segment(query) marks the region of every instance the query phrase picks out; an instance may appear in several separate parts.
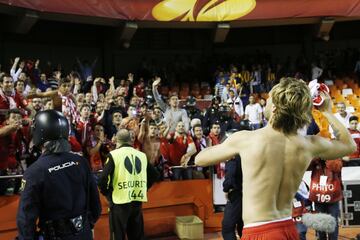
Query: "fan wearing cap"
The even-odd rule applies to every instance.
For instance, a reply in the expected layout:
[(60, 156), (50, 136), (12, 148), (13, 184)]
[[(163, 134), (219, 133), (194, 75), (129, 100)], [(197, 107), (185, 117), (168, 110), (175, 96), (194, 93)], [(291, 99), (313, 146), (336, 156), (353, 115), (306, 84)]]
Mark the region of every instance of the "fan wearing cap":
[[(69, 127), (67, 119), (60, 112), (53, 110), (48, 110), (40, 112), (36, 115), (33, 126), (33, 143), (42, 149), (42, 156), (26, 170), (23, 178), (21, 187), (22, 191), (17, 214), (17, 225), (19, 234), (18, 239), (34, 239), (40, 234), (45, 239), (61, 239), (65, 240), (88, 239), (92, 239), (92, 234), (91, 229), (99, 217), (101, 212), (101, 208), (100, 201), (96, 184), (86, 159), (76, 154), (70, 153), (70, 145), (68, 141)], [(39, 234), (35, 232), (38, 226), (40, 230)]]

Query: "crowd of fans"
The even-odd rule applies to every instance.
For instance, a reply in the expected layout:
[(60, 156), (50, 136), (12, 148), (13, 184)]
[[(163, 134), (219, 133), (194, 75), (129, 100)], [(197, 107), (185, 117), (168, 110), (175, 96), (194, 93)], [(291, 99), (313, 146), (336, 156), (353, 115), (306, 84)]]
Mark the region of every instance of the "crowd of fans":
[[(17, 57), (13, 61), (10, 69), (0, 73), (0, 175), (20, 174), (39, 157), (42, 152), (31, 144), (31, 127), (34, 116), (40, 111), (54, 109), (62, 112), (71, 124), (70, 140), (72, 151), (87, 157), (93, 172), (101, 170), (109, 152), (116, 147), (115, 135), (119, 129), (126, 128), (132, 132), (134, 146), (146, 153), (150, 163), (157, 167), (163, 178), (178, 179), (201, 178), (209, 177), (209, 170), (194, 166), (194, 158), (198, 152), (207, 147), (220, 143), (226, 131), (235, 128), (240, 124), (247, 124), (254, 130), (267, 125), (263, 112), (270, 89), (278, 82), (281, 77), (289, 75), (280, 63), (273, 67), (268, 63), (247, 65), (243, 64), (230, 64), (226, 67), (219, 65), (211, 81), (212, 92), (207, 92), (209, 104), (204, 108), (198, 109), (196, 96), (190, 91), (183, 106), (179, 100), (179, 92), (169, 91), (164, 94), (164, 80), (157, 76), (147, 77), (130, 73), (124, 79), (95, 77), (93, 71), (97, 59), (91, 64), (77, 59), (78, 68), (65, 73), (59, 66), (53, 69), (46, 64), (42, 67), (39, 60), (26, 61)], [(320, 64), (313, 64), (310, 72), (291, 72), (295, 77), (308, 79), (325, 75), (329, 78), (329, 69), (323, 60)], [(13, 192), (4, 181), (0, 180), (0, 194)], [(200, 85), (210, 88), (207, 82)]]
[[(193, 96), (189, 96), (186, 100), (184, 106), (180, 104), (178, 94), (171, 91), (168, 96), (160, 94), (161, 90), (161, 77), (155, 77), (145, 80), (140, 76), (130, 73), (123, 79), (93, 77), (93, 70), (96, 60), (92, 65), (78, 61), (78, 71), (72, 71), (68, 74), (57, 68), (51, 72), (41, 69), (40, 60), (32, 61), (24, 61), (17, 57), (14, 61), (10, 70), (1, 73), (0, 82), (0, 138), (1, 144), (0, 167), (1, 175), (20, 174), (39, 157), (42, 152), (31, 143), (31, 127), (34, 116), (40, 111), (54, 109), (62, 112), (68, 120), (71, 126), (71, 130), (69, 139), (73, 151), (87, 157), (93, 171), (101, 170), (109, 152), (116, 147), (115, 135), (119, 129), (124, 128), (130, 130), (133, 136), (133, 145), (145, 152), (150, 162), (160, 170), (164, 178), (178, 179), (185, 178), (192, 178), (192, 170), (198, 171), (197, 178), (203, 178), (209, 175), (208, 170), (195, 168), (185, 174), (176, 166), (194, 166), (194, 156), (203, 148), (219, 143), (226, 130), (235, 128), (241, 119), (248, 119), (255, 130), (265, 123), (262, 112), (265, 102), (264, 98), (261, 105), (255, 102), (255, 98), (241, 93), (242, 87), (236, 83), (240, 76), (234, 76), (233, 83), (227, 80), (221, 91), (218, 85), (208, 108), (199, 110), (196, 105), (197, 99)], [(2, 179), (1, 194), (9, 192), (8, 187)], [(244, 108), (241, 98), (249, 98), (249, 104)], [(220, 82), (224, 83), (226, 78), (222, 78)]]

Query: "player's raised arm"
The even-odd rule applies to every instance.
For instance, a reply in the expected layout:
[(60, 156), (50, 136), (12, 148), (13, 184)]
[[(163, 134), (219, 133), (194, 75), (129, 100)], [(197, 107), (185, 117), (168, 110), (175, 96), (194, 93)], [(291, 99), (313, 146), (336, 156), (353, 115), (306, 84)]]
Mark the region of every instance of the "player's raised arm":
[(327, 93), (321, 93), (325, 100), (323, 104), (319, 109), (325, 117), (326, 117), (334, 132), (335, 138), (334, 140), (328, 140), (324, 138), (317, 136), (311, 136), (312, 144), (312, 152), (314, 155), (314, 157), (319, 157), (323, 159), (329, 160), (338, 158), (343, 157), (352, 153), (355, 152), (357, 147), (349, 132), (343, 124), (336, 118), (332, 112), (332, 101)]
[(217, 163), (226, 161), (230, 159), (239, 153), (240, 145), (244, 136), (245, 132), (239, 132), (232, 135), (228, 138), (222, 143), (221, 144), (206, 148), (199, 152), (199, 153), (195, 158), (195, 164), (199, 166), (208, 166), (217, 164)]

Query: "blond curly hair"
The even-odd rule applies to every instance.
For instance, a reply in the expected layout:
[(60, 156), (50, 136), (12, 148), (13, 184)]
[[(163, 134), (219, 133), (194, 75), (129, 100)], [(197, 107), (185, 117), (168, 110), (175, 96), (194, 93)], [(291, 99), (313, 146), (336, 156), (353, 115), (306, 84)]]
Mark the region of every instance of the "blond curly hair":
[(307, 85), (304, 81), (293, 78), (281, 78), (280, 83), (274, 86), (270, 93), (275, 109), (271, 118), (270, 122), (273, 128), (282, 132), (286, 135), (291, 134), (296, 134), (297, 130), (309, 125), (312, 119), (312, 100), (309, 89)]

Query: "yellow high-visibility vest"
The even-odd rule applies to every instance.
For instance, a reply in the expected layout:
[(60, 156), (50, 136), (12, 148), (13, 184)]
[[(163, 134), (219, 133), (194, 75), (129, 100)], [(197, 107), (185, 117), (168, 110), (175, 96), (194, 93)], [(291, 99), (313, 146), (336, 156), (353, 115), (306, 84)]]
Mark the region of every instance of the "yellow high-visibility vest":
[(112, 151), (110, 153), (114, 161), (115, 168), (114, 169), (112, 185), (113, 187), (112, 197), (113, 203), (118, 204), (122, 204), (129, 203), (133, 201), (147, 202), (147, 158), (145, 154), (131, 147), (122, 147)]

